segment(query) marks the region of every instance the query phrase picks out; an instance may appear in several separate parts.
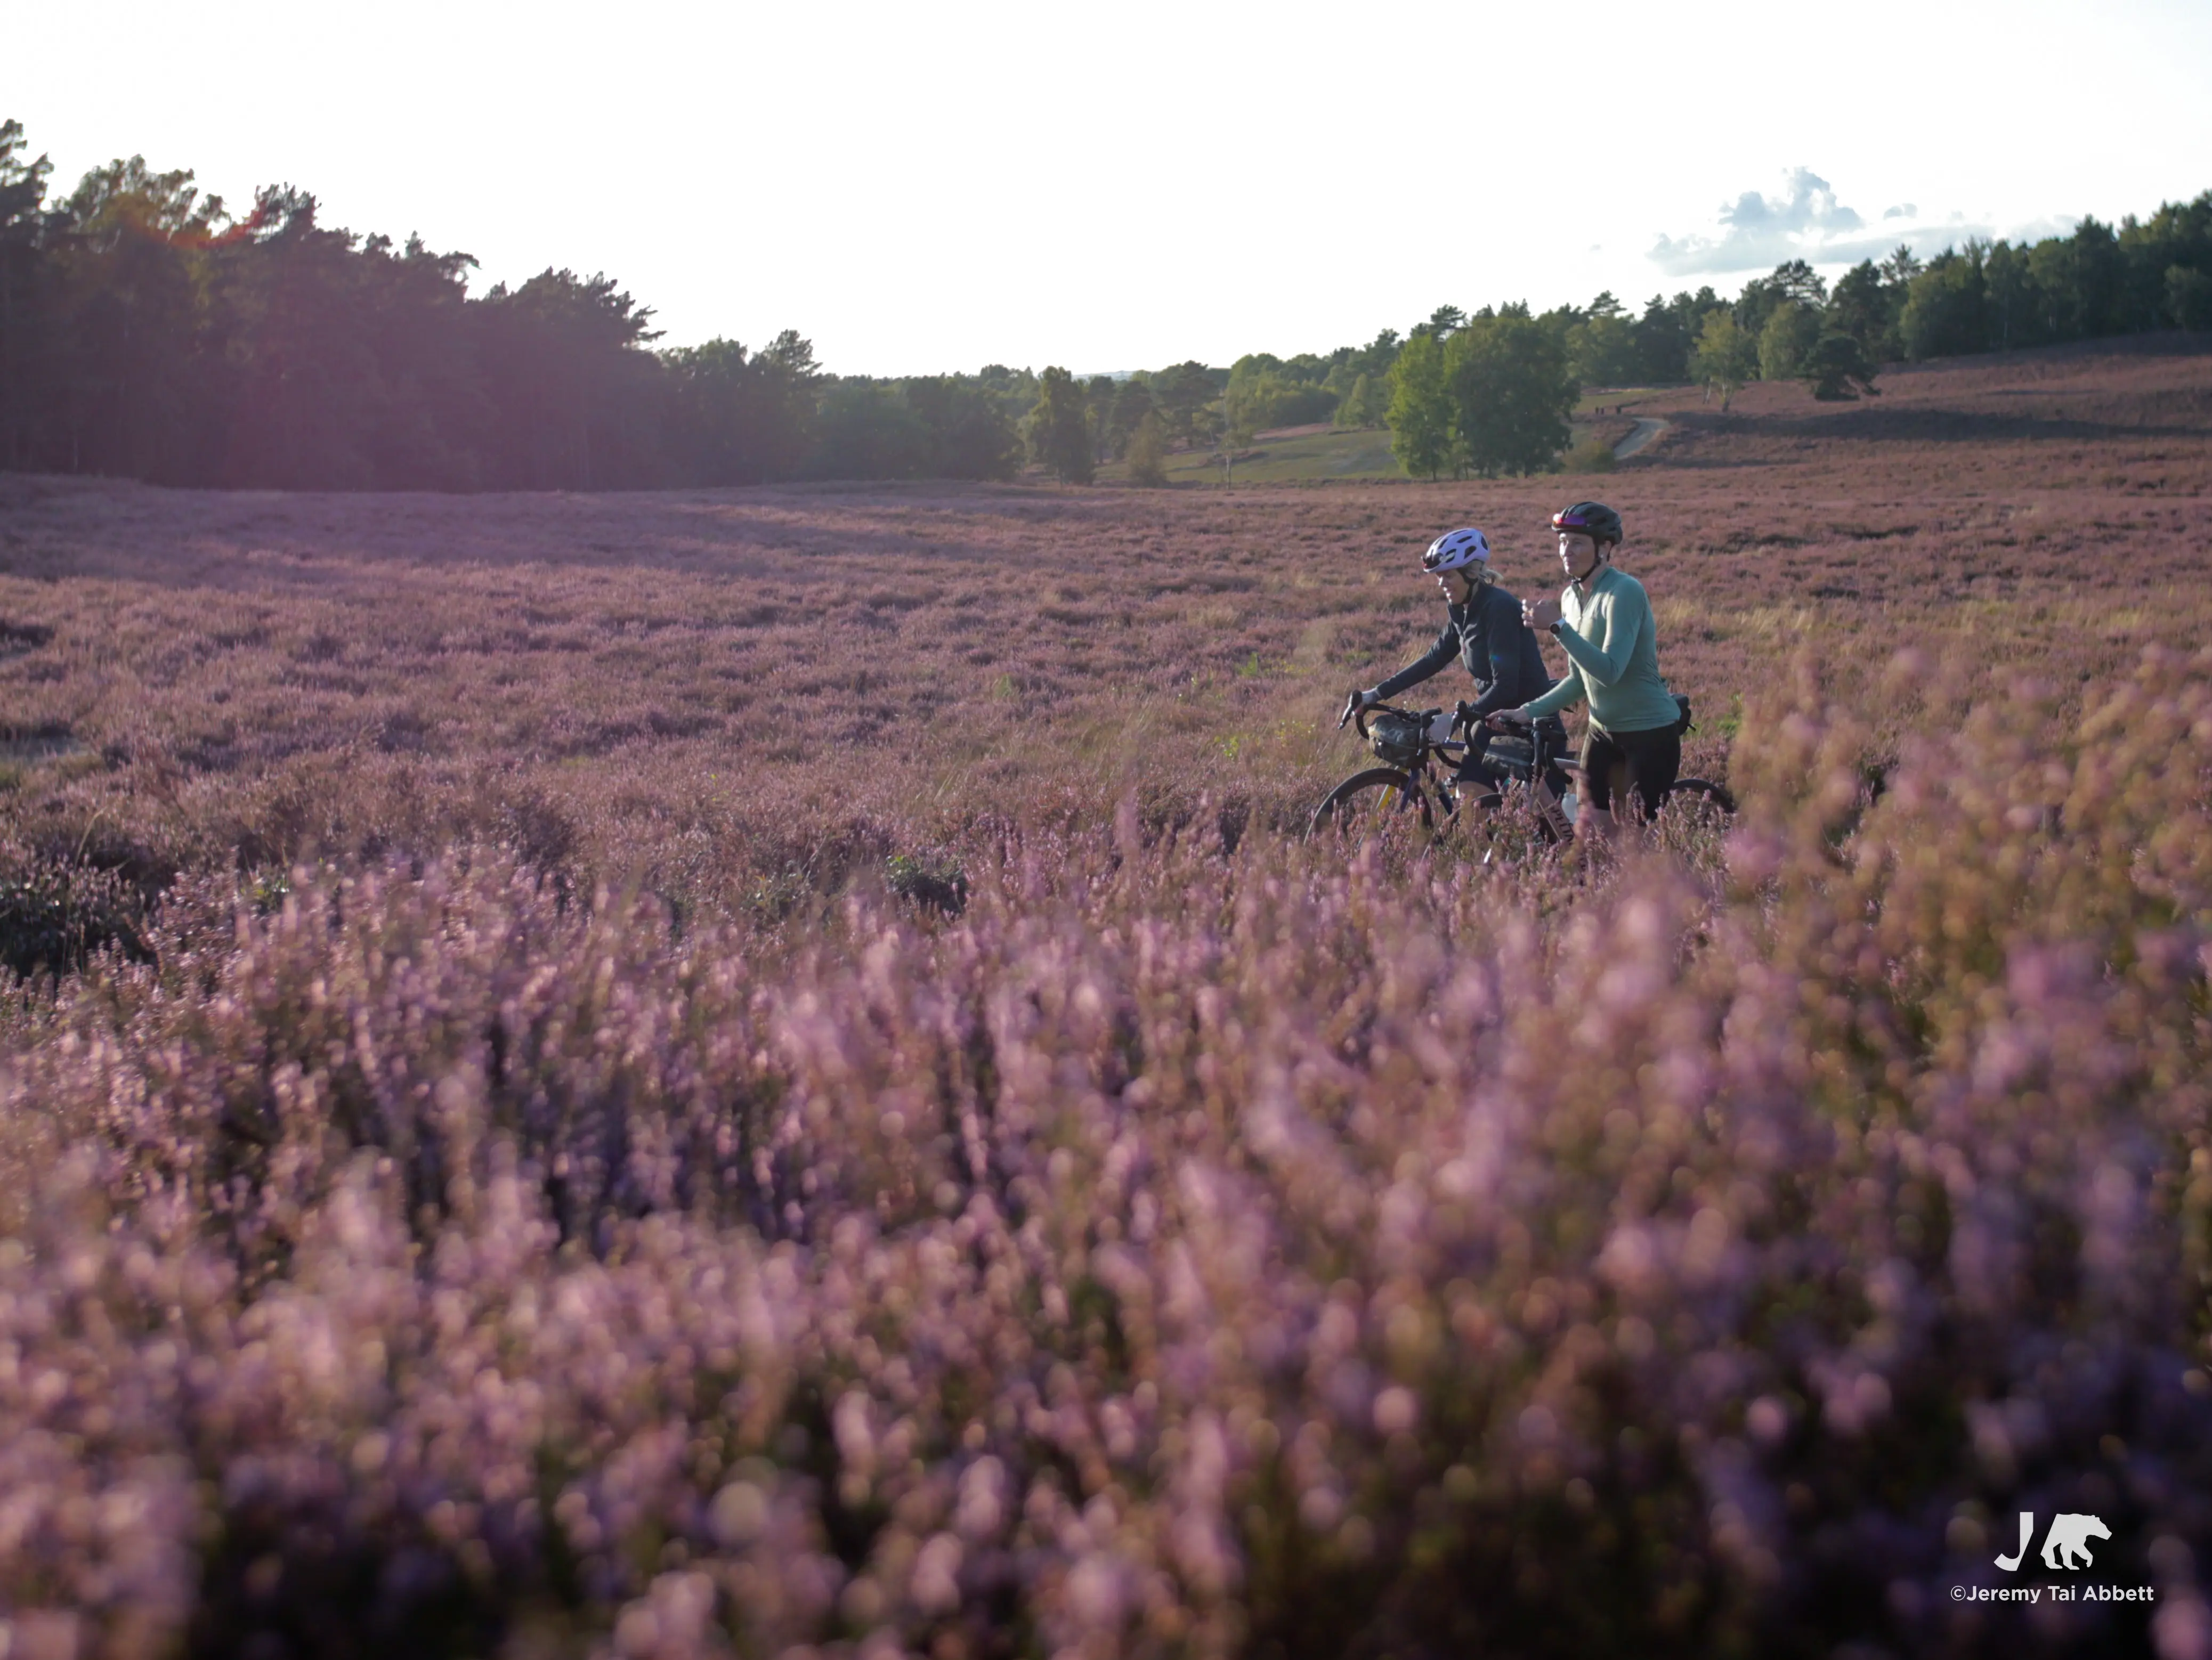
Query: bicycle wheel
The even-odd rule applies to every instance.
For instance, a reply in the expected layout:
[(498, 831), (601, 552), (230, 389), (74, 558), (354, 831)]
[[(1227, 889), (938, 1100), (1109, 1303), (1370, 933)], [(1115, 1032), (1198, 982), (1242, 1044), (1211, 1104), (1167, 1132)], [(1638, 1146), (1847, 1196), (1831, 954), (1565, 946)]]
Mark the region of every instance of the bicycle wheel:
[(1525, 785), (1516, 781), (1512, 785), (1462, 799), (1455, 821), (1461, 836), (1471, 845), (1483, 845), (1488, 855), (1513, 857), (1558, 844), (1561, 837), (1550, 815), (1539, 806)]
[(1434, 814), (1425, 790), (1408, 773), (1392, 768), (1373, 768), (1358, 774), (1333, 789), (1316, 810), (1306, 831), (1309, 839), (1330, 835), (1351, 846), (1388, 835), (1402, 835), (1415, 829), (1425, 834), (1433, 831)]
[(1691, 844), (1716, 841), (1724, 834), (1736, 811), (1733, 797), (1724, 786), (1699, 778), (1677, 779), (1662, 798), (1658, 821), (1663, 836)]

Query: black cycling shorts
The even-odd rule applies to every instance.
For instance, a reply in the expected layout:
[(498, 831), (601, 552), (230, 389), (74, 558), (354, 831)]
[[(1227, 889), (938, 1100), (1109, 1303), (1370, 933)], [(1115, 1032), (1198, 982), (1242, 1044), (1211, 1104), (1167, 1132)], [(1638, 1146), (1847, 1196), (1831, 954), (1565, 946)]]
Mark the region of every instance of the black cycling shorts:
[(1673, 726), (1629, 732), (1604, 732), (1593, 724), (1586, 728), (1581, 757), (1583, 772), (1583, 788), (1587, 806), (1607, 811), (1612, 807), (1612, 776), (1616, 765), (1626, 763), (1631, 785), (1644, 817), (1650, 817), (1679, 774), (1680, 761), (1680, 733)]

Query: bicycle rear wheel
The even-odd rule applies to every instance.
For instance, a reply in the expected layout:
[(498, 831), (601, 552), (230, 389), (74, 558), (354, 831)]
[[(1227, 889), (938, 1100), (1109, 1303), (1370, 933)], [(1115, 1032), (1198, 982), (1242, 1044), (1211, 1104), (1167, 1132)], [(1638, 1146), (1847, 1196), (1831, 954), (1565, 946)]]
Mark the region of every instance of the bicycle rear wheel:
[(1390, 836), (1403, 836), (1415, 830), (1425, 835), (1432, 832), (1436, 816), (1426, 791), (1418, 779), (1398, 769), (1376, 768), (1360, 772), (1335, 787), (1316, 809), (1306, 833), (1309, 839), (1331, 837), (1350, 846)]
[(1662, 798), (1658, 820), (1663, 835), (1670, 839), (1679, 837), (1688, 842), (1715, 840), (1724, 834), (1736, 811), (1734, 797), (1723, 785), (1705, 779), (1689, 777), (1674, 781)]

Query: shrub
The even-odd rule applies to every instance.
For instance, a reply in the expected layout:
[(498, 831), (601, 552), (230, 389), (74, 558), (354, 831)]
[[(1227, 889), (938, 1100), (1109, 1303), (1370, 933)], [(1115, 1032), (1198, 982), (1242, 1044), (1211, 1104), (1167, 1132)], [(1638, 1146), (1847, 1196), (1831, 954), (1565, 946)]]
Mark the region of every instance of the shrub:
[(1167, 484), (1165, 430), (1158, 415), (1148, 411), (1139, 421), (1130, 437), (1125, 455), (1131, 483), (1148, 488), (1158, 488)]
[(112, 948), (143, 958), (145, 905), (142, 895), (121, 872), (63, 861), (40, 860), (0, 876), (0, 964), (17, 976), (70, 972), (83, 967), (94, 954)]
[(1577, 474), (1604, 473), (1613, 470), (1616, 462), (1612, 445), (1597, 438), (1590, 438), (1576, 445), (1562, 457), (1561, 465), (1564, 471)]

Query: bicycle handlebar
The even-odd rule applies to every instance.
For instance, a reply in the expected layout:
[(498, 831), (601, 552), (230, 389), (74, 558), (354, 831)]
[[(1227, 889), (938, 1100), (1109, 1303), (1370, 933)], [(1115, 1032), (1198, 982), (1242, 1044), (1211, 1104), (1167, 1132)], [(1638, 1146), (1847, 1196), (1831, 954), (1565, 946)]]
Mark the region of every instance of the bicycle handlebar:
[[(1404, 719), (1425, 722), (1430, 712), (1414, 711), (1380, 701), (1362, 706), (1358, 701), (1358, 692), (1352, 694), (1339, 722), (1339, 730), (1349, 721), (1353, 724), (1362, 742), (1371, 742), (1369, 727), (1370, 717), (1380, 713), (1390, 713)], [(1458, 736), (1431, 743), (1431, 748), (1464, 747), (1471, 741), (1467, 735), (1471, 731), (1470, 706), (1462, 700), (1455, 706), (1451, 730)]]

